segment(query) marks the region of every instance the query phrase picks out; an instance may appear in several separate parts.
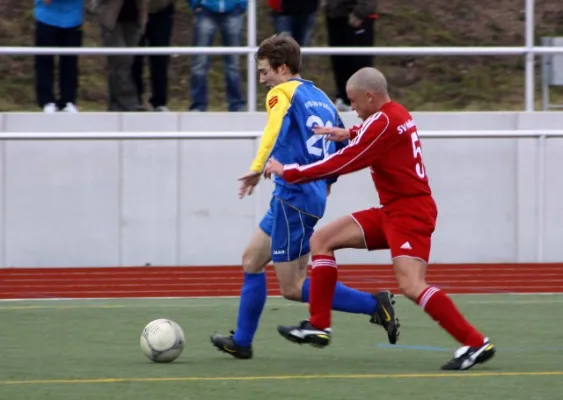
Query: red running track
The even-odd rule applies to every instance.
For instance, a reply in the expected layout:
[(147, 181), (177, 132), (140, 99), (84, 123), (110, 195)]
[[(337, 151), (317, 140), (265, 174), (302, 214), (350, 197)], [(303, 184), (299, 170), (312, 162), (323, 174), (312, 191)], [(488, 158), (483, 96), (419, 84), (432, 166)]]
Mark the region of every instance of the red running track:
[[(0, 268), (0, 299), (86, 298), (167, 297), (239, 296), (242, 279), (241, 268), (234, 266), (216, 267), (127, 267), (103, 268)], [(428, 283), (442, 288), (451, 293), (463, 294), (538, 293), (563, 293), (563, 264), (445, 264), (431, 265), (428, 274)], [(370, 292), (382, 289), (398, 290), (390, 265), (347, 265), (339, 267), (339, 280), (354, 288)], [(279, 290), (272, 268), (268, 268), (268, 295), (279, 295)]]

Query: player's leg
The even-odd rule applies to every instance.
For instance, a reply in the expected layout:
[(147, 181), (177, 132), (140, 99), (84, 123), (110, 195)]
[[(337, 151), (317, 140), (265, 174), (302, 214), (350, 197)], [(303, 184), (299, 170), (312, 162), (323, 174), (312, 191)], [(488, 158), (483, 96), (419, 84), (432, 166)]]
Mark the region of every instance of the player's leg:
[(288, 262), (277, 262), (274, 256), (274, 268), (278, 281), (281, 295), (288, 300), (302, 302), (302, 289), (307, 276), (307, 266), (310, 255), (307, 251), (307, 254), (302, 255)]
[[(276, 226), (279, 231), (275, 230), (273, 234), (274, 252), (274, 264), (282, 296), (286, 299), (308, 303), (310, 288), (310, 280), (307, 276), (307, 268), (310, 252), (310, 241), (319, 220), (318, 218), (303, 212), (284, 203), (280, 202), (279, 207), (284, 218), (280, 218)], [(377, 303), (374, 295), (356, 290), (337, 282), (332, 306), (333, 310), (351, 313), (364, 314), (373, 316)], [(320, 238), (316, 239), (320, 243), (324, 243), (328, 240), (321, 233)]]
[[(313, 269), (312, 278), (323, 273), (331, 273), (331, 264), (335, 270), (336, 263), (333, 251), (345, 248), (350, 248), (374, 250), (389, 248), (383, 230), (383, 214), (380, 209), (371, 208), (354, 213), (337, 220), (333, 226), (328, 225), (313, 236), (311, 244), (313, 251)], [(372, 310), (370, 322), (381, 325), (387, 331), (389, 343), (394, 344), (398, 341), (400, 324), (393, 306), (395, 302), (392, 293), (388, 291), (381, 291), (373, 295), (376, 301)], [(339, 286), (337, 283), (334, 295), (336, 301), (339, 296), (342, 300), (346, 299), (344, 293), (339, 293)], [(317, 291), (319, 299), (323, 299), (324, 293), (321, 286)], [(310, 305), (311, 316), (315, 312), (316, 302)], [(354, 296), (353, 300), (357, 301), (358, 297)]]
[(395, 343), (399, 335), (399, 324), (393, 306), (394, 301), (390, 292), (380, 292), (374, 296), (347, 287), (337, 283), (337, 267), (334, 255), (334, 251), (345, 248), (367, 249), (383, 248), (387, 247), (378, 219), (378, 211), (373, 209), (363, 211), (350, 216), (346, 216), (328, 224), (314, 233), (310, 243), (313, 256), (313, 268), (309, 287), (311, 317), (309, 321), (303, 321), (299, 326), (279, 326), (278, 331), (288, 340), (300, 343), (310, 343), (317, 346), (323, 346), (329, 343), (330, 339), (331, 308), (351, 312), (355, 302), (358, 308), (355, 312), (368, 313), (372, 316), (372, 322), (382, 325), (387, 330), (390, 343)]
[(272, 215), (269, 211), (261, 222), (260, 226), (255, 232), (249, 244), (243, 254), (242, 261), (244, 272), (244, 279), (240, 297), (236, 330), (229, 335), (213, 334), (211, 340), (214, 346), (220, 350), (237, 358), (248, 359), (252, 357), (252, 342), (258, 327), (260, 317), (266, 301), (267, 295), (265, 268), (271, 260), (270, 238), (272, 223)]
[(388, 237), (392, 253), (394, 270), (400, 290), (408, 298), (417, 304), (448, 333), (464, 346), (458, 354), (441, 368), (451, 370), (467, 369), (479, 363), (485, 362), (493, 356), (495, 352), (494, 346), (476, 329), (467, 321), (455, 305), (451, 298), (441, 289), (428, 285), (426, 281), (427, 262), (430, 251), (430, 240), (431, 230), (427, 230), (426, 235), (424, 227), (419, 227), (414, 231), (403, 228), (409, 223), (402, 222), (395, 224), (390, 223), (388, 229)]
[[(377, 302), (376, 297), (381, 296), (360, 291), (349, 287), (337, 281), (332, 306), (332, 310), (349, 313), (364, 314), (373, 317), (377, 308)], [(326, 230), (322, 228), (315, 235), (314, 228), (319, 220), (301, 212), (301, 220), (299, 226), (295, 227), (295, 231), (304, 236), (295, 238), (301, 240), (303, 252), (310, 253), (310, 242), (313, 235), (314, 235), (315, 248), (321, 249), (325, 246), (330, 246), (330, 241), (334, 235), (330, 229)], [(308, 303), (310, 296), (310, 280), (306, 275), (306, 269), (309, 256), (300, 258), (302, 264), (299, 270), (303, 272), (299, 277), (297, 288), (293, 289), (289, 294), (293, 297), (283, 296), (289, 299)], [(358, 241), (358, 246), (365, 248), (364, 241)]]
[[(281, 295), (286, 299), (293, 301), (308, 303), (310, 298), (310, 279), (307, 275), (307, 269), (310, 257), (309, 253), (290, 263), (279, 263), (274, 265), (280, 287)], [(341, 312), (368, 315), (373, 317), (374, 311), (377, 307), (376, 295), (351, 288), (338, 281), (336, 285), (332, 306), (332, 310)]]

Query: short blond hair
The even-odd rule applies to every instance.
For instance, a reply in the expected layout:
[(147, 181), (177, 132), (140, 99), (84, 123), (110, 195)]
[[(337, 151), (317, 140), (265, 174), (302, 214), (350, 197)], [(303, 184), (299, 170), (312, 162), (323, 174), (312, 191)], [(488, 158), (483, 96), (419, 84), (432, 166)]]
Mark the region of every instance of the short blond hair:
[(384, 75), (378, 69), (371, 67), (366, 67), (360, 69), (351, 76), (348, 81), (347, 85), (354, 89), (358, 90), (365, 90), (371, 92), (383, 94), (388, 94), (387, 81)]

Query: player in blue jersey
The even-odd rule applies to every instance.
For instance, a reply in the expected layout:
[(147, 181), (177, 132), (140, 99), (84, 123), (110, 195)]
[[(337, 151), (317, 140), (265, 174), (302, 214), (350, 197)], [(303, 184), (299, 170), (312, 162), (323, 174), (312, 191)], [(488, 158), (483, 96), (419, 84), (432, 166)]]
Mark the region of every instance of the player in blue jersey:
[[(236, 330), (229, 335), (213, 334), (210, 341), (218, 349), (236, 358), (249, 359), (253, 354), (252, 343), (267, 296), (265, 268), (269, 262), (273, 262), (282, 295), (289, 300), (304, 302), (309, 301), (309, 280), (306, 276), (310, 250), (309, 242), (315, 226), (324, 213), (327, 199), (332, 181), (320, 180), (304, 184), (288, 184), (279, 177), (274, 177), (275, 186), (269, 209), (256, 230), (242, 256), (244, 275)], [(300, 77), (301, 63), (301, 51), (297, 41), (286, 35), (274, 35), (261, 43), (256, 55), (261, 83), (270, 88), (266, 101), (268, 120), (255, 158), (248, 173), (241, 177), (240, 198), (251, 194), (259, 182), (267, 161), (271, 156), (282, 163), (305, 165), (319, 161), (348, 144), (329, 141), (313, 133), (313, 127), (325, 126), (344, 127), (338, 112), (326, 94), (312, 83)], [(338, 283), (333, 304), (334, 310), (371, 316), (370, 322), (383, 326), (391, 343), (397, 342), (399, 324), (393, 306), (393, 296), (388, 290), (373, 294), (362, 292)]]

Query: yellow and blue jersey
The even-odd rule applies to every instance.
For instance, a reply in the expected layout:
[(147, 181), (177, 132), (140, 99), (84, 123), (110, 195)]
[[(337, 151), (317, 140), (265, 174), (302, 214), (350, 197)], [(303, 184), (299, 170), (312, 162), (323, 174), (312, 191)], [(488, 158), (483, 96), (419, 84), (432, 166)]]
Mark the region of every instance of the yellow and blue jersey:
[[(316, 127), (344, 127), (337, 110), (327, 95), (310, 81), (294, 78), (271, 89), (267, 95), (266, 104), (268, 119), (256, 156), (251, 165), (251, 170), (258, 173), (262, 172), (268, 159), (272, 157), (284, 165), (296, 163), (300, 165), (310, 164), (318, 161), (346, 146), (347, 142), (336, 143), (327, 140), (321, 136), (313, 134), (312, 129)], [(323, 216), (326, 204), (327, 190), (327, 185), (335, 181), (320, 180), (303, 184), (289, 184), (280, 177), (275, 176), (274, 180), (275, 186), (273, 196), (294, 207), (299, 210), (319, 218)]]

